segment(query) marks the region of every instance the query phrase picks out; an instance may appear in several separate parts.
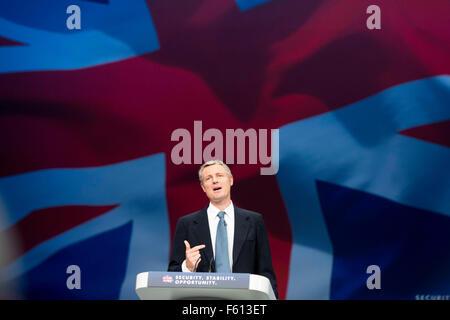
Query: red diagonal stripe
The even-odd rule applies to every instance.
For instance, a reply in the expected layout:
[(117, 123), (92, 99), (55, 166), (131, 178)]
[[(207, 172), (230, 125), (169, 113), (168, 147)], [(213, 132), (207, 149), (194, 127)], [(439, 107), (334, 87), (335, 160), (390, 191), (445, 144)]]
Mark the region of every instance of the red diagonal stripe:
[(6, 38), (0, 36), (0, 47), (3, 46), (21, 46), (26, 44), (19, 42), (17, 42), (16, 41)]
[(401, 131), (399, 133), (404, 135), (425, 141), (441, 145), (446, 147), (450, 147), (450, 120), (446, 120), (446, 121), (420, 126)]
[(13, 261), (41, 243), (56, 236), (61, 234), (66, 231), (84, 223), (109, 211), (117, 207), (119, 205), (111, 205), (107, 206), (68, 206), (54, 207), (37, 210), (35, 210), (15, 224), (2, 232), (0, 238), (7, 239), (18, 239), (17, 249), (13, 254), (8, 261), (3, 261), (7, 264)]

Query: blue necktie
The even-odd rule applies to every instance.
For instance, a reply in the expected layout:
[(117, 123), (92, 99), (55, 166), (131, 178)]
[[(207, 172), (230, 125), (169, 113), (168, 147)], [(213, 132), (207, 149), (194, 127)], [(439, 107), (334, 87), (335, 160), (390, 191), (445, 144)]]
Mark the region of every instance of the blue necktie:
[(228, 240), (226, 226), (225, 222), (224, 217), (225, 212), (221, 211), (218, 214), (220, 220), (217, 227), (216, 239), (215, 248), (215, 260), (216, 272), (221, 273), (231, 273), (230, 266), (229, 256), (228, 249)]

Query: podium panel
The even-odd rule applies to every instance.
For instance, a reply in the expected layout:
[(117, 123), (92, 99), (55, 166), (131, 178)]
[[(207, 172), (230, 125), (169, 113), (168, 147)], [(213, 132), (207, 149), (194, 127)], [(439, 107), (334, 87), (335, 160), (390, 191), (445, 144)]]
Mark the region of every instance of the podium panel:
[(193, 300), (197, 299), (208, 300), (218, 299), (231, 300), (276, 300), (270, 281), (266, 277), (252, 274), (236, 273), (202, 273), (166, 272), (142, 272), (137, 275), (136, 284), (136, 292), (141, 300), (181, 300), (186, 299)]

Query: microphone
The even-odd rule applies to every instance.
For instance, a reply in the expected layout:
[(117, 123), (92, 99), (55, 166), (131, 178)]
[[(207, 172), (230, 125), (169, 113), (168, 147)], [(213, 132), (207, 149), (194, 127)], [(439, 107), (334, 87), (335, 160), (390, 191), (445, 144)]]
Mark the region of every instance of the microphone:
[(213, 256), (210, 260), (208, 272), (211, 273), (212, 265), (212, 263), (214, 259), (214, 258)]
[(201, 255), (197, 260), (195, 264), (194, 271), (192, 272), (197, 272), (198, 265), (201, 258)]
[[(201, 257), (201, 253), (200, 251), (200, 256), (197, 260), (194, 266), (194, 268), (193, 272), (197, 272), (197, 270)], [(199, 249), (202, 250), (204, 249)]]

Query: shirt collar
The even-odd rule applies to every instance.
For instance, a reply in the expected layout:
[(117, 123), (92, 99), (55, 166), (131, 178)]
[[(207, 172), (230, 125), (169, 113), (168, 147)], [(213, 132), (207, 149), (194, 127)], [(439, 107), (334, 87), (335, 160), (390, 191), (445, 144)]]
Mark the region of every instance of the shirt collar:
[(225, 216), (229, 216), (227, 217), (232, 218), (234, 217), (234, 208), (233, 203), (231, 200), (230, 203), (228, 207), (224, 210), (221, 210), (216, 207), (210, 202), (209, 207), (208, 205), (207, 213), (209, 218), (215, 218), (220, 211), (224, 211), (225, 212)]

